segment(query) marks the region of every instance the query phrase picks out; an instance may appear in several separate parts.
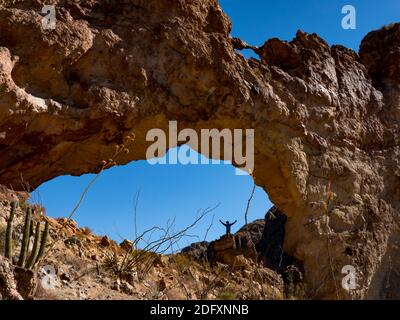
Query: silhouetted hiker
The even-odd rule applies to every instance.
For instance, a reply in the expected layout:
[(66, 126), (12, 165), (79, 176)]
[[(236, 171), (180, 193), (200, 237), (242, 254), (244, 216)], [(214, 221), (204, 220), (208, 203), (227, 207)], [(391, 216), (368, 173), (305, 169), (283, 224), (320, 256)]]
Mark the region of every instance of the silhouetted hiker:
[(226, 235), (230, 235), (231, 233), (231, 226), (235, 224), (238, 221), (236, 220), (232, 223), (231, 223), (228, 221), (225, 222), (225, 223), (220, 220), (219, 220), (226, 228)]

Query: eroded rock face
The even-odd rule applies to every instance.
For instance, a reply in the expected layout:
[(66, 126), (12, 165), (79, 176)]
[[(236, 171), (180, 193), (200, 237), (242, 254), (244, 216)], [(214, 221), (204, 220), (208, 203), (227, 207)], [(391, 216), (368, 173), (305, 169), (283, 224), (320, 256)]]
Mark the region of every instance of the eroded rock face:
[(7, 259), (0, 255), (0, 300), (21, 300), (23, 299), (21, 295), (17, 290), (17, 282), (15, 278), (14, 271), (14, 267)]
[[(230, 38), (231, 24), (215, 0), (124, 0), (87, 0), (78, 4), (71, 0), (45, 1), (56, 4), (58, 21), (56, 31), (42, 30), (40, 11), (44, 0), (1, 1), (0, 15), (0, 183), (22, 190), (22, 180), (34, 187), (58, 175), (96, 172), (128, 135), (134, 131), (136, 138), (132, 151), (115, 159), (118, 165), (145, 158), (147, 130), (157, 127), (166, 129), (168, 120), (177, 120), (181, 128), (255, 128), (256, 154), (254, 176), (256, 183), (265, 189), (276, 206), (287, 215), (285, 251), (303, 261), (310, 298), (376, 297), (384, 290), (394, 290), (399, 287), (398, 277), (384, 283), (389, 256), (399, 256), (399, 248), (392, 239), (398, 239), (400, 198), (399, 131), (400, 116), (399, 67), (399, 23), (364, 38), (360, 54), (339, 46), (329, 47), (319, 36), (298, 32), (293, 42), (271, 40), (257, 50), (261, 60), (246, 60), (233, 48), (246, 45)], [(341, 288), (343, 265), (354, 265), (357, 270), (358, 289), (349, 293)], [(400, 266), (394, 259), (391, 269), (399, 270)]]
[(256, 262), (258, 257), (255, 245), (248, 234), (238, 233), (234, 235), (224, 235), (218, 239), (210, 243), (207, 249), (207, 255), (208, 261), (212, 264), (219, 262), (234, 267), (244, 267), (249, 264), (249, 260)]
[(284, 252), (285, 226), (287, 219), (286, 215), (281, 212), (275, 207), (272, 207), (265, 216), (265, 222), (262, 236), (258, 244), (258, 251), (265, 266), (274, 270), (282, 274), (291, 261), (285, 252)]

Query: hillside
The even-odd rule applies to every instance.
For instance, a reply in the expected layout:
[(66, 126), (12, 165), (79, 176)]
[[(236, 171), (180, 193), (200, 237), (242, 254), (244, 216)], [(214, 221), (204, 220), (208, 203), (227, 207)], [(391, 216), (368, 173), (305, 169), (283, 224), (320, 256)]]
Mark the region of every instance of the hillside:
[[(35, 268), (33, 272), (16, 267), (20, 249), (25, 216), (24, 212), (27, 206), (26, 193), (17, 194), (2, 187), (0, 213), (0, 292), (6, 300), (13, 297), (9, 288), (17, 287), (14, 298), (41, 299), (112, 299), (228, 299), (283, 299), (288, 296), (295, 299), (294, 292), (285, 292), (285, 286), (281, 275), (270, 269), (263, 266), (262, 251), (257, 251), (253, 241), (257, 244), (263, 239), (264, 221), (257, 221), (246, 226), (232, 237), (224, 236), (210, 244), (206, 244), (206, 249), (198, 254), (187, 248), (181, 253), (163, 255), (146, 252), (141, 255), (140, 250), (134, 250), (131, 243), (127, 240), (119, 244), (105, 236), (94, 235), (88, 228), (80, 228), (73, 220), (61, 219), (40, 216), (40, 212), (45, 210), (39, 206), (34, 206), (34, 221), (45, 220), (49, 221), (50, 230), (45, 256)], [(14, 267), (4, 256), (4, 241), (6, 225), (9, 218), (11, 202), (17, 200), (19, 204), (14, 220)], [(129, 268), (125, 262), (134, 257), (139, 257), (136, 263)], [(34, 236), (31, 235), (29, 247), (32, 251)], [(50, 270), (51, 282), (45, 272)], [(207, 260), (207, 252), (214, 257)], [(195, 243), (192, 247), (198, 247)]]

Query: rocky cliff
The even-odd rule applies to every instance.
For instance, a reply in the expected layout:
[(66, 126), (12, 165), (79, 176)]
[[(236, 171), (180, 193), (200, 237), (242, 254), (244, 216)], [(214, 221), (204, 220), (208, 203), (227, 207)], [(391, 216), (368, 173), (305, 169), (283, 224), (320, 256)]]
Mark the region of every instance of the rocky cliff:
[[(251, 269), (251, 266), (255, 266), (273, 271), (280, 275), (284, 284), (285, 293), (287, 298), (294, 297), (303, 299), (310, 298), (307, 294), (303, 280), (303, 267), (302, 263), (291, 256), (284, 251), (285, 225), (287, 218), (285, 214), (275, 207), (272, 207), (266, 214), (264, 219), (259, 219), (245, 225), (234, 234), (222, 236), (218, 239), (209, 243), (205, 241), (194, 243), (182, 249), (182, 253), (186, 254), (194, 258), (195, 260), (209, 263), (213, 265), (220, 263), (228, 265), (232, 267), (242, 267)], [(298, 289), (302, 289), (301, 295)]]
[[(317, 298), (385, 298), (389, 294), (398, 298), (400, 259), (399, 248), (400, 172), (399, 153), (400, 93), (400, 25), (396, 24), (371, 33), (363, 40), (359, 54), (340, 46), (331, 47), (317, 35), (299, 31), (291, 43), (272, 38), (256, 51), (260, 58), (247, 60), (236, 50), (246, 46), (241, 41), (230, 37), (231, 23), (215, 0), (91, 0), (79, 2), (68, 0), (49, 0), (3, 1), (0, 9), (0, 182), (19, 191), (28, 182), (33, 188), (58, 175), (97, 172), (114, 151), (132, 132), (136, 135), (135, 147), (115, 160), (117, 165), (145, 158), (147, 131), (155, 127), (166, 128), (169, 120), (177, 120), (180, 126), (198, 130), (202, 128), (255, 128), (255, 182), (266, 190), (274, 204), (287, 215), (284, 250), (303, 262), (310, 296)], [(57, 30), (42, 30), (40, 11), (44, 2), (57, 6)], [(350, 292), (341, 288), (342, 268), (345, 264), (356, 267), (358, 288)]]

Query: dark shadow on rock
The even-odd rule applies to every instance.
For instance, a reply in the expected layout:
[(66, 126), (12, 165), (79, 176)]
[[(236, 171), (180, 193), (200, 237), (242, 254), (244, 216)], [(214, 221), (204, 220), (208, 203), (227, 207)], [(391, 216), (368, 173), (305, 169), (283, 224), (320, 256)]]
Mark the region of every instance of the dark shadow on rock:
[(196, 259), (201, 260), (207, 260), (207, 252), (209, 244), (207, 241), (201, 241), (203, 242), (199, 242), (193, 243), (186, 247), (181, 250), (182, 253), (190, 255)]

